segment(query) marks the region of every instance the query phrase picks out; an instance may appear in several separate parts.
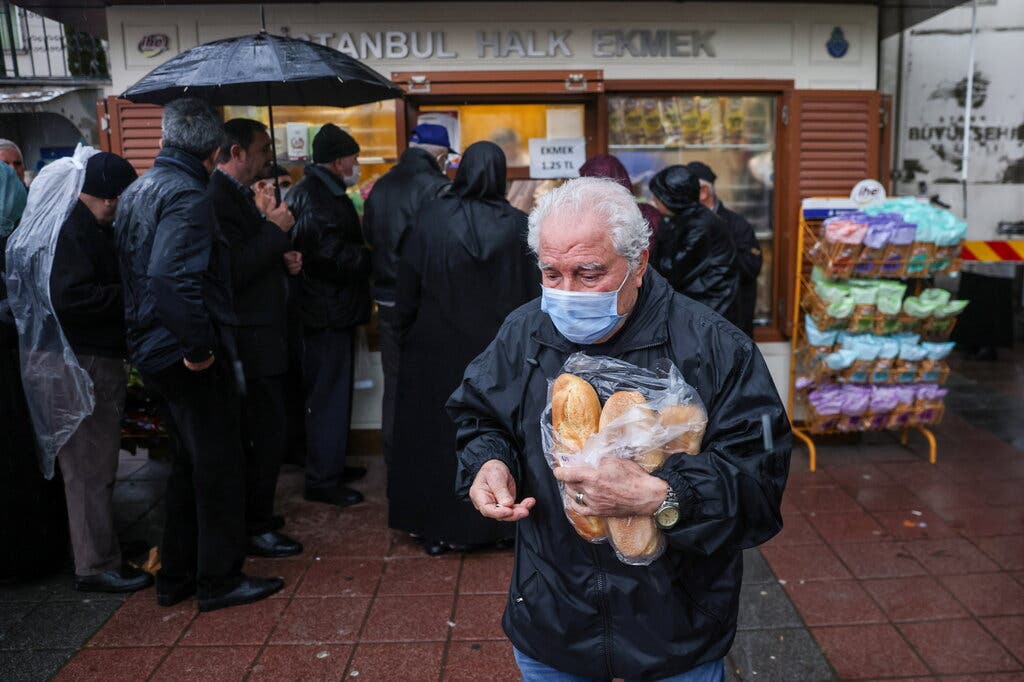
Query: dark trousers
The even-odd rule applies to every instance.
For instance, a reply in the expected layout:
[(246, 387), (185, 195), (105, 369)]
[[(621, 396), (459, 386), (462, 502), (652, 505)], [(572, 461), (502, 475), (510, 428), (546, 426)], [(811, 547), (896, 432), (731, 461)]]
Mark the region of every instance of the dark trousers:
[(76, 431), (60, 450), (57, 458), (64, 482), (71, 542), (73, 551), (76, 575), (83, 576), (95, 575), (121, 566), (121, 553), (114, 522), (113, 493), (119, 459), (121, 418), (123, 414), (127, 377), (123, 359), (82, 355), (77, 358), (92, 380), (95, 394), (95, 409), (81, 423)]
[(286, 446), (285, 407), (284, 397), (285, 379), (284, 375), (265, 377), (254, 376), (247, 377), (247, 392), (242, 401), (242, 433), (246, 464), (246, 530), (249, 535), (258, 535), (271, 530), (276, 487), (281, 464)]
[(379, 342), (384, 380), (382, 406), (382, 447), (386, 465), (390, 468), (394, 441), (394, 422), (399, 363), (399, 340), (397, 326), (397, 315), (395, 306), (378, 304)]
[(245, 551), (244, 499), (245, 495), (244, 463), (239, 420), (239, 402), (228, 365), (218, 359), (213, 366), (201, 372), (191, 372), (179, 362), (167, 369), (144, 378), (146, 386), (154, 390), (165, 402), (170, 416), (168, 428), (176, 443), (171, 473), (167, 481), (166, 520), (161, 550), (162, 567), (158, 579), (158, 588), (170, 590), (195, 578), (200, 597), (218, 596), (235, 588), (240, 580)]
[(354, 328), (307, 329), (304, 338), (303, 371), (305, 392), (307, 453), (305, 471), (305, 485), (307, 490), (319, 490), (335, 488), (341, 485), (346, 458), (351, 417), (354, 363)]

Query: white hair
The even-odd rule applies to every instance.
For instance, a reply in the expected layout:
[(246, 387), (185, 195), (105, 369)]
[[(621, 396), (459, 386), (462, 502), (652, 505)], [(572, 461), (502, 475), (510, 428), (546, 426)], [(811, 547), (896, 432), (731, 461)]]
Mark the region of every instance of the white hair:
[(17, 152), (20, 157), (24, 158), (22, 153), (18, 145), (12, 141), (8, 139), (0, 138), (0, 149), (13, 149)]
[(423, 149), (425, 150), (433, 156), (438, 156), (443, 153), (448, 154), (448, 148), (440, 145), (431, 144), (415, 142), (410, 142), (408, 147)]
[(588, 215), (596, 216), (609, 230), (615, 252), (627, 260), (631, 271), (636, 268), (643, 252), (648, 246), (652, 231), (639, 209), (634, 196), (616, 181), (606, 178), (583, 177), (574, 179), (547, 193), (541, 198), (529, 216), (527, 238), (530, 249), (539, 257), (540, 230), (553, 214), (577, 220)]

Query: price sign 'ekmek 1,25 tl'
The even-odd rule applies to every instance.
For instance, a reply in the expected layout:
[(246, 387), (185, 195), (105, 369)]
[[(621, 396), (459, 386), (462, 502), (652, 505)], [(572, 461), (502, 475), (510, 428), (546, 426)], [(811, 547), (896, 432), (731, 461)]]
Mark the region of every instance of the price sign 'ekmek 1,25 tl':
[(530, 177), (536, 179), (572, 178), (579, 177), (579, 170), (586, 160), (585, 138), (567, 138), (561, 139), (531, 138), (529, 142), (530, 162)]

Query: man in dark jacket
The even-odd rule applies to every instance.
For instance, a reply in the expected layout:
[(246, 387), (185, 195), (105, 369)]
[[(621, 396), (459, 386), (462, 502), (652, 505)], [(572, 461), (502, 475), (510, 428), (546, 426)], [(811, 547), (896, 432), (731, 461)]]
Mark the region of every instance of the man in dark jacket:
[(75, 563), (75, 586), (79, 591), (132, 592), (152, 584), (150, 575), (123, 564), (114, 521), (113, 496), (120, 446), (120, 429), (126, 391), (124, 305), (111, 227), (120, 195), (138, 176), (125, 159), (111, 153), (100, 152), (89, 158), (80, 195), (58, 235), (50, 278), (50, 296), (62, 329), (79, 363), (92, 380), (96, 406), (58, 453), (67, 502), (69, 528)]
[(736, 251), (735, 263), (739, 274), (739, 281), (736, 307), (737, 317), (736, 325), (752, 338), (753, 334), (753, 321), (757, 296), (757, 279), (762, 267), (762, 254), (760, 244), (750, 223), (742, 216), (726, 207), (717, 196), (715, 188), (716, 176), (710, 167), (703, 163), (695, 161), (687, 164), (687, 169), (698, 178), (700, 186), (700, 203), (724, 220), (734, 244)]
[[(471, 363), (447, 407), (458, 428), (459, 488), (485, 517), (518, 522), (513, 573), (503, 622), (526, 680), (543, 679), (554, 671), (598, 679), (722, 680), (722, 662), (735, 636), (742, 570), (742, 550), (766, 541), (781, 529), (780, 502), (788, 472), (791, 436), (788, 420), (764, 361), (751, 341), (717, 314), (674, 291), (660, 275), (646, 268), (648, 228), (629, 193), (611, 180), (580, 177), (546, 195), (530, 217), (530, 245), (540, 259), (543, 296), (511, 314), (488, 349)], [(563, 467), (552, 472), (543, 452), (540, 428), (549, 388), (571, 353), (613, 357), (650, 370), (667, 357), (695, 389), (709, 412), (701, 453), (672, 455), (652, 475), (630, 460), (609, 457), (597, 467)], [(605, 516), (653, 516), (668, 545), (664, 555), (645, 568), (621, 563), (608, 544), (591, 544), (578, 537), (563, 511), (559, 483), (564, 484), (569, 507), (578, 514)], [(770, 434), (761, 426), (766, 415)]]
[(263, 123), (247, 119), (233, 119), (224, 124), (225, 140), (220, 150), (218, 167), (210, 177), (209, 194), (219, 225), (230, 247), (233, 298), (238, 324), (236, 332), (238, 353), (244, 369), (246, 392), (241, 401), (243, 451), (246, 456), (246, 526), (249, 555), (272, 557), (285, 557), (300, 554), (303, 545), (276, 531), (283, 519), (273, 516), (274, 499), (281, 461), (286, 447), (284, 379), (287, 368), (287, 273), (297, 275), (301, 268), (300, 254), (292, 249), (289, 233), (295, 221), (285, 202), (268, 206), (265, 218), (257, 207), (250, 184), (267, 172), (271, 158), (270, 138)]
[(231, 293), (230, 249), (218, 225), (206, 188), (224, 135), (222, 123), (206, 103), (193, 99), (178, 99), (163, 108), (162, 148), (151, 170), (130, 186), (122, 197), (114, 225), (124, 290), (129, 358), (142, 374), (144, 383), (165, 401), (171, 418), (168, 424), (178, 443), (166, 494), (166, 520), (157, 585), (158, 604), (169, 607), (197, 593), (201, 612), (257, 601), (282, 589), (283, 580), (245, 577), (240, 570), (245, 556), (244, 465), (239, 420), (238, 384), (240, 379), (233, 328), (236, 323)]
[(289, 203), (296, 219), (293, 235), (294, 246), (302, 255), (301, 289), (296, 300), (304, 329), (303, 373), (306, 396), (306, 427), (307, 449), (305, 485), (305, 499), (343, 506), (362, 502), (362, 493), (344, 484), (364, 473), (365, 469), (345, 466), (352, 403), (355, 327), (369, 321), (371, 306), (369, 287), (370, 253), (363, 240), (358, 215), (344, 188), (358, 181), (358, 145), (352, 137), (333, 124), (326, 124), (313, 139), (313, 164), (306, 166), (304, 177), (289, 191)]
[(390, 466), (394, 437), (394, 419), (398, 373), (400, 358), (397, 315), (395, 311), (398, 264), (404, 239), (416, 221), (419, 210), (425, 201), (438, 197), (450, 183), (443, 171), (445, 159), (451, 151), (447, 130), (440, 125), (420, 124), (414, 129), (407, 148), (396, 165), (376, 181), (365, 203), (363, 227), (367, 242), (373, 246), (373, 296), (377, 304), (382, 368), (384, 376), (382, 407), (382, 445), (386, 463)]
[(736, 305), (738, 286), (738, 271), (735, 264), (736, 255), (734, 246), (725, 223), (713, 213), (699, 203), (700, 188), (698, 178), (683, 165), (674, 165), (661, 170), (649, 182), (655, 205), (664, 215), (651, 250), (651, 264), (671, 285), (675, 290), (707, 306), (735, 324), (737, 320)]

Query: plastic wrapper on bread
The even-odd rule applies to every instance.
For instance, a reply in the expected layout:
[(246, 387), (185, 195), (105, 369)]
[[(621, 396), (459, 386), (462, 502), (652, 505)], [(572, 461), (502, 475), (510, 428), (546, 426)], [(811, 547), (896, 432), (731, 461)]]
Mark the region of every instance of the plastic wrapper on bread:
[[(704, 406), (696, 390), (684, 381), (678, 369), (667, 359), (660, 360), (653, 369), (642, 368), (617, 359), (575, 353), (567, 359), (559, 376), (549, 383), (547, 406), (541, 418), (542, 441), (547, 460), (552, 469), (567, 466), (597, 466), (604, 458), (612, 457), (632, 459), (650, 473), (659, 468), (668, 456), (678, 453), (696, 454), (700, 452), (707, 420)], [(664, 537), (650, 517), (585, 517), (572, 510), (563, 485), (559, 484), (567, 517), (580, 536), (591, 542), (610, 541), (620, 560), (631, 565), (648, 565), (661, 556), (665, 547)]]

